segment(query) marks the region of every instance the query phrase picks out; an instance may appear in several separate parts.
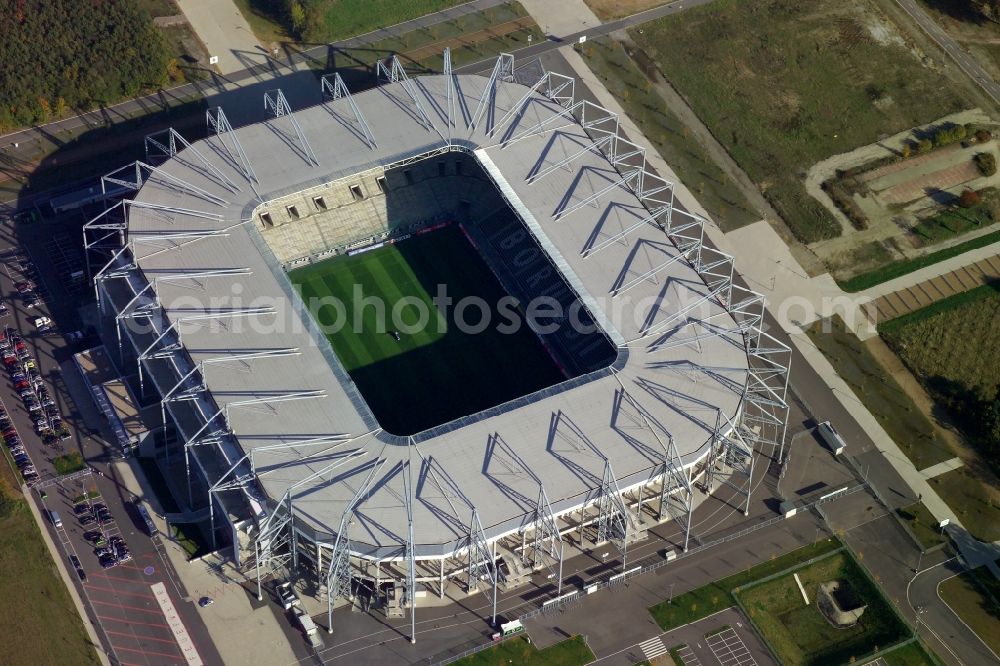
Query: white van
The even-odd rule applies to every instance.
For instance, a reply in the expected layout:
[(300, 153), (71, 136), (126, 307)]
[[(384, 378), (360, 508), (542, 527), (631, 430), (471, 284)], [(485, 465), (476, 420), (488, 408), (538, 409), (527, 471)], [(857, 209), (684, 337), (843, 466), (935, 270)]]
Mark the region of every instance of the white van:
[(62, 524), (61, 519), (57, 511), (50, 510), (49, 513), (51, 522), (53, 526), (57, 528), (61, 528)]

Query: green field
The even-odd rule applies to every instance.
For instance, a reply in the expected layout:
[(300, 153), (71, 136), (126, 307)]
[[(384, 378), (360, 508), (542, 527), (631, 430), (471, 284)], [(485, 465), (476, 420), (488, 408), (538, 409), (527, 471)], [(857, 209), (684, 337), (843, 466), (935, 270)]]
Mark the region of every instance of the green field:
[(938, 590), (941, 597), (956, 614), (995, 652), (1000, 653), (1000, 583), (984, 565), (944, 581)]
[(455, 666), (508, 666), (512, 664), (519, 666), (582, 666), (594, 660), (594, 655), (582, 638), (577, 636), (540, 650), (524, 637), (518, 637), (507, 640), (498, 645), (469, 656), (455, 662)]
[[(324, 330), (336, 354), (360, 390), (381, 426), (392, 434), (409, 435), (550, 386), (565, 379), (536, 337), (525, 325), (512, 334), (496, 330), (504, 320), (497, 306), (507, 294), (456, 224), (441, 230), (360, 254), (335, 258), (292, 271), (290, 276), (307, 306), (314, 298), (333, 298), (344, 304), (345, 325), (328, 331), (339, 315), (335, 307), (325, 306), (312, 313)], [(449, 307), (445, 317), (431, 301), (441, 284), (456, 306), (465, 298), (481, 299), (490, 306), (491, 324), (481, 332), (461, 331), (455, 324), (459, 307)], [(381, 322), (376, 306), (359, 307), (353, 302), (356, 289), (363, 298), (382, 300), (386, 316)], [(479, 310), (469, 307), (462, 316), (467, 323), (479, 323)], [(388, 331), (399, 330), (402, 339), (395, 341)], [(400, 320), (393, 325), (391, 312), (396, 311)], [(418, 309), (428, 313), (421, 322)]]
[(677, 115), (666, 106), (652, 83), (634, 61), (630, 58), (623, 45), (609, 36), (588, 41), (578, 48), (586, 63), (623, 107), (628, 115), (711, 216), (721, 229), (728, 232), (761, 219), (761, 215), (754, 211), (733, 180), (719, 167)]
[(1000, 489), (996, 477), (1000, 464), (1000, 297), (1000, 286), (994, 284), (980, 287), (940, 300), (922, 309), (879, 325), (880, 334), (947, 415), (948, 420), (957, 427), (985, 464), (974, 464), (967, 459), (965, 467), (934, 478), (930, 481), (974, 536), (989, 541), (1000, 538)]
[[(805, 604), (797, 583), (791, 574), (769, 581), (744, 588), (736, 593), (755, 626), (786, 666), (833, 666), (854, 661), (909, 637), (909, 631), (874, 585), (845, 550), (795, 571), (810, 598), (809, 606)], [(834, 580), (847, 581), (860, 599), (867, 607), (857, 624), (846, 628), (836, 628), (829, 623), (816, 606), (817, 588), (821, 583)]]
[(99, 664), (98, 659), (65, 586), (57, 571), (37, 525), (24, 498), (14, 498), (4, 482), (0, 482), (0, 570), (6, 575), (0, 576), (0, 598), (6, 601), (0, 605), (0, 633), (3, 637), (4, 664), (11, 666), (47, 664)]
[(952, 400), (975, 397), (987, 401), (996, 397), (1000, 379), (1000, 284), (983, 286), (940, 300), (925, 308), (886, 322), (879, 326), (879, 333), (935, 397), (946, 404)]
[(919, 470), (952, 458), (954, 454), (928, 417), (921, 412), (911, 398), (858, 338), (846, 328), (839, 315), (831, 319), (817, 321), (806, 331), (813, 344), (823, 353), (840, 376), (851, 388), (856, 399), (871, 412), (894, 441)]
[(993, 231), (950, 247), (912, 258), (891, 262), (877, 269), (856, 275), (846, 280), (838, 281), (838, 285), (846, 292), (853, 293), (864, 290), (902, 276), (920, 269), (1000, 241), (1000, 231)]
[(938, 546), (947, 542), (948, 538), (944, 534), (942, 529), (938, 527), (938, 523), (933, 516), (922, 502), (918, 502), (903, 508), (896, 509), (897, 514), (908, 526), (914, 535), (920, 542), (924, 550)]
[(657, 624), (665, 631), (699, 620), (716, 612), (736, 605), (731, 592), (738, 587), (781, 572), (811, 559), (831, 552), (841, 547), (841, 543), (834, 539), (828, 539), (803, 547), (742, 572), (674, 597), (672, 601), (666, 601), (648, 608)]
[(56, 472), (61, 475), (65, 475), (79, 471), (85, 468), (86, 464), (80, 452), (72, 452), (68, 454), (53, 458), (53, 466)]
[(803, 182), (806, 171), (818, 161), (877, 141), (880, 137), (935, 120), (970, 105), (945, 76), (922, 64), (871, 0), (846, 3), (835, 0), (753, 0), (717, 0), (707, 5), (691, 8), (630, 30), (631, 37), (639, 44), (761, 190), (800, 240), (808, 242), (839, 235), (840, 227), (827, 210), (806, 192)]

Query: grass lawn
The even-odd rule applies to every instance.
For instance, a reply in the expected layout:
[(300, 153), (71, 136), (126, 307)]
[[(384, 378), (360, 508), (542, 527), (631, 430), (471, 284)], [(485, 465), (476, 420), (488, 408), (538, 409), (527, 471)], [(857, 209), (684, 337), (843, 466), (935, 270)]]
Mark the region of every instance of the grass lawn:
[(858, 401), (866, 407), (919, 470), (952, 458), (954, 454), (929, 420), (857, 337), (847, 330), (841, 318), (837, 315), (831, 319), (817, 321), (806, 331), (812, 342), (827, 358), (844, 381), (850, 386)]
[(853, 293), (864, 290), (923, 268), (965, 253), (1000, 241), (1000, 231), (994, 231), (951, 247), (912, 258), (893, 262), (874, 270), (856, 275), (846, 280), (838, 281), (838, 285), (846, 292)]
[(954, 612), (995, 652), (1000, 653), (1000, 582), (983, 566), (945, 581), (939, 587), (939, 594)]
[(758, 220), (760, 216), (750, 206), (734, 182), (716, 164), (679, 118), (667, 108), (651, 82), (630, 57), (621, 43), (609, 37), (602, 37), (589, 41), (578, 49), (588, 65), (624, 108), (628, 115), (690, 190), (724, 231), (730, 231)]
[[(468, 0), (408, 0), (404, 3), (397, 0), (300, 0), (306, 11), (306, 25), (302, 35), (302, 43), (325, 43), (338, 41), (410, 20), (460, 4)], [(294, 41), (290, 36), (290, 24), (288, 18), (272, 10), (273, 3), (266, 0), (234, 0), (256, 36), (266, 43)]]
[[(502, 321), (497, 305), (507, 294), (457, 225), (353, 256), (339, 257), (290, 272), (307, 306), (312, 298), (333, 298), (344, 304), (346, 324), (332, 330), (339, 312), (329, 305), (312, 314), (326, 331), (334, 351), (355, 382), (380, 424), (392, 434), (408, 435), (499, 404), (562, 381), (563, 376), (531, 330), (524, 326), (509, 335), (498, 331), (496, 324)], [(463, 298), (479, 298), (491, 308), (491, 324), (481, 332), (463, 332), (456, 324), (457, 307), (449, 308), (445, 318), (431, 299), (442, 284), (457, 305)], [(383, 302), (385, 317), (379, 317), (376, 306), (367, 306), (355, 318), (355, 288), (360, 288), (362, 297)], [(470, 324), (478, 319), (470, 307), (462, 317)], [(399, 342), (386, 331), (400, 330)]]
[(996, 220), (997, 202), (998, 194), (996, 189), (990, 187), (990, 191), (984, 194), (984, 201), (969, 208), (963, 208), (956, 206), (952, 206), (919, 221), (913, 228), (914, 234), (922, 246), (931, 245), (947, 240), (968, 232), (985, 228), (993, 224)]
[(71, 453), (53, 458), (53, 466), (56, 472), (61, 475), (70, 474), (84, 469), (86, 465), (80, 452), (71, 452)]
[(903, 645), (883, 655), (882, 659), (887, 666), (943, 666), (943, 662), (935, 654), (918, 642), (915, 641), (910, 643)]
[[(439, 72), (443, 70), (443, 51), (446, 46), (450, 47), (454, 68), (527, 46), (529, 36), (538, 44), (545, 36), (518, 2), (508, 2), (476, 13), (440, 22), (390, 38), (381, 39), (361, 49), (346, 52), (352, 61), (372, 66), (376, 61), (395, 53), (410, 73)], [(520, 21), (521, 29), (510, 24), (515, 21)], [(505, 24), (508, 28), (500, 29)]]
[(511, 663), (520, 666), (581, 666), (594, 660), (595, 656), (580, 636), (573, 637), (542, 650), (538, 649), (524, 637), (519, 636), (502, 642), (498, 645), (479, 652), (454, 662), (455, 666), (506, 666)]
[(0, 633), (4, 638), (4, 664), (8, 666), (33, 666), (39, 664), (100, 664), (88, 638), (81, 620), (57, 571), (37, 525), (24, 498), (15, 498), (5, 483), (0, 483), (0, 568), (6, 575), (0, 576), (0, 598), (6, 601), (0, 605)]
[(584, 0), (587, 5), (601, 21), (605, 22), (624, 17), (663, 5), (673, 0)]
[(873, 142), (884, 136), (933, 120), (971, 105), (943, 75), (923, 66), (870, 0), (847, 3), (830, 0), (755, 0), (720, 0), (645, 24), (629, 33), (639, 43), (763, 192), (801, 241), (808, 242), (840, 235), (840, 226), (819, 202), (808, 195), (803, 185), (804, 172), (818, 161)]
[(703, 618), (716, 612), (735, 605), (732, 592), (735, 588), (783, 571), (803, 562), (838, 549), (841, 545), (838, 540), (828, 539), (811, 544), (726, 578), (674, 597), (673, 602), (663, 602), (648, 609), (662, 630), (666, 631)]
[(932, 478), (929, 482), (939, 495), (955, 512), (967, 530), (976, 538), (986, 542), (1000, 540), (1000, 502), (998, 490), (982, 480), (966, 466)]
[(210, 550), (210, 544), (204, 542), (204, 538), (198, 525), (191, 523), (170, 523), (170, 535), (183, 549), (186, 553), (189, 559), (202, 555)]
[(316, 22), (308, 35), (311, 41), (331, 42), (366, 33), (379, 28), (390, 26), (448, 8), (461, 3), (467, 0), (409, 0), (402, 2), (395, 0), (311, 0), (310, 4), (320, 9), (316, 14)]
[[(754, 624), (786, 666), (832, 666), (850, 662), (907, 638), (909, 631), (874, 585), (845, 550), (796, 571), (810, 599), (810, 605), (804, 604), (798, 585), (791, 574), (743, 589), (736, 593)], [(828, 622), (816, 606), (817, 588), (821, 583), (834, 580), (847, 581), (867, 608), (856, 625), (846, 628), (836, 628)]]
[(904, 508), (896, 509), (897, 514), (903, 519), (920, 542), (925, 550), (945, 543), (949, 540), (942, 532), (933, 516), (921, 501)]
[(282, 23), (282, 19), (274, 13), (270, 8), (268, 0), (232, 0), (236, 6), (243, 15), (254, 34), (261, 43), (265, 45), (287, 42), (292, 40)]
[(938, 301), (927, 307), (881, 324), (878, 332), (934, 397), (942, 402), (958, 399), (967, 391), (982, 399), (989, 400), (995, 397), (1000, 380), (1000, 284), (982, 286)]

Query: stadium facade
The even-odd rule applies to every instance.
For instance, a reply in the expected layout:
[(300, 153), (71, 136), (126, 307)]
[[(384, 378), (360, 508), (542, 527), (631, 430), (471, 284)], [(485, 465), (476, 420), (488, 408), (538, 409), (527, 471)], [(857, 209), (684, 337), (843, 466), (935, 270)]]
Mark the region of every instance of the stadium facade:
[[(686, 549), (693, 507), (700, 497), (730, 483), (748, 509), (755, 450), (770, 454), (783, 447), (789, 350), (763, 331), (764, 298), (734, 282), (733, 258), (705, 244), (705, 220), (680, 206), (673, 185), (650, 171), (641, 148), (624, 137), (615, 114), (574, 95), (574, 80), (533, 66), (515, 70), (512, 56), (500, 56), (490, 76), (454, 74), (446, 53), (445, 74), (409, 78), (395, 58), (379, 65), (380, 86), (352, 96), (337, 74), (322, 78), (322, 103), (293, 111), (280, 91), (267, 92), (265, 121), (233, 129), (221, 108), (208, 111), (209, 138), (190, 144), (173, 130), (147, 138), (147, 158), (104, 176), (104, 185), (133, 193), (87, 224), (83, 233), (107, 340), (147, 401), (158, 402), (166, 436), (158, 455), (184, 471), (191, 508), (209, 506), (215, 539), (257, 582), (279, 573), (309, 580), (332, 609), (364, 588), (387, 589), (412, 616), (419, 597), (455, 586), (492, 595), (546, 567), (559, 576), (568, 534), (579, 543), (613, 543), (623, 551), (657, 521), (676, 520)], [(288, 280), (286, 269), (428, 228), (444, 220), (466, 223), (509, 290), (526, 299), (544, 292), (581, 307), (611, 354), (572, 334), (547, 341), (574, 368), (555, 386), (407, 437), (383, 431)]]

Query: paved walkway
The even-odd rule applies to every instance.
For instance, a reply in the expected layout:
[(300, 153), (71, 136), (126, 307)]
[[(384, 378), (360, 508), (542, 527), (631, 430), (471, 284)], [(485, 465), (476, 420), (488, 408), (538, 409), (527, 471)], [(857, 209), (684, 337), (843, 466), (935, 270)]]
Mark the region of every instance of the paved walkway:
[(599, 26), (601, 22), (587, 5), (581, 0), (521, 0), (521, 4), (546, 35), (553, 35), (561, 37)]
[[(294, 663), (299, 658), (293, 651), (282, 627), (278, 624), (269, 603), (256, 604), (238, 583), (242, 580), (229, 566), (213, 558), (207, 558), (189, 562), (186, 554), (178, 544), (164, 536), (162, 540), (163, 550), (180, 579), (187, 594), (183, 601), (193, 603), (204, 596), (211, 597), (215, 603), (199, 611), (214, 644), (225, 664), (245, 664), (249, 666), (265, 666)], [(133, 494), (140, 497), (156, 497), (151, 488), (144, 487), (145, 479), (140, 480), (129, 460), (115, 463), (115, 471), (122, 484)], [(151, 517), (163, 536), (167, 533), (167, 523), (155, 512)]]
[[(253, 56), (256, 61), (264, 53), (245, 18), (232, 0), (176, 0), (194, 30), (205, 45), (210, 55), (219, 58), (217, 66), (224, 75), (242, 70), (252, 63), (247, 56)], [(205, 67), (209, 63), (198, 63)]]
[(957, 457), (952, 458), (919, 471), (919, 474), (926, 479), (930, 479), (945, 473), (956, 470), (964, 465), (963, 459)]
[[(687, 647), (679, 651), (682, 660), (689, 665), (701, 664), (708, 666), (719, 663), (729, 666), (777, 666), (776, 662), (743, 613), (736, 606), (713, 614), (705, 618), (659, 634), (615, 653), (597, 659), (590, 664), (605, 666), (628, 666), (645, 661), (656, 663), (671, 663), (668, 651), (682, 645)], [(714, 633), (728, 624), (729, 628), (706, 639), (706, 634)]]
[(939, 496), (922, 473), (917, 470), (911, 462), (868, 409), (858, 400), (849, 386), (837, 373), (825, 356), (811, 341), (805, 333), (790, 334), (792, 342), (806, 360), (831, 389), (834, 395), (844, 408), (851, 414), (872, 440), (877, 448), (890, 463), (916, 495), (922, 496), (922, 501), (937, 521), (948, 519), (951, 523), (961, 526), (961, 522), (953, 511)]
[[(920, 282), (960, 270), (965, 267), (985, 261), (1000, 255), (1000, 241), (962, 254), (926, 267), (867, 289), (864, 293), (875, 298), (912, 286)], [(941, 248), (948, 247), (942, 244)]]

